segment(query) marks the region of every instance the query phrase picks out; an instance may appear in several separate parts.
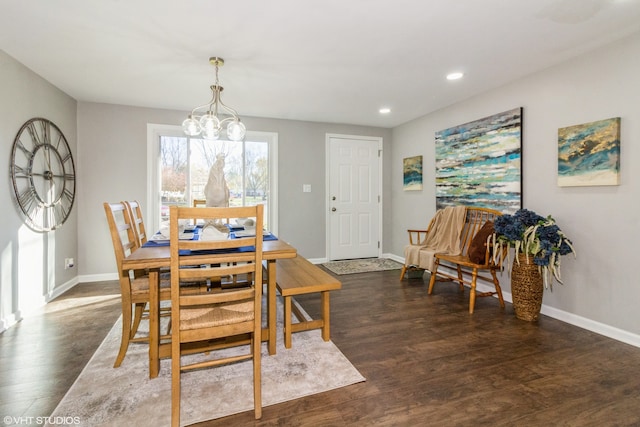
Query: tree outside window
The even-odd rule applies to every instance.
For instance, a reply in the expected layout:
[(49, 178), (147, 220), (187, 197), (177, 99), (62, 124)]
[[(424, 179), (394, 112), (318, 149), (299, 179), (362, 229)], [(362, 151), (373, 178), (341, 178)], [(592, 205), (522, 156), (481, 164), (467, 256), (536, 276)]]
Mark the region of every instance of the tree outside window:
[(205, 199), (204, 188), (207, 182), (210, 170), (218, 154), (225, 155), (225, 178), (230, 191), (229, 206), (249, 206), (257, 204), (265, 204), (265, 223), (267, 223), (269, 204), (269, 147), (267, 142), (237, 141), (211, 141), (186, 137), (161, 136), (160, 141), (161, 182), (159, 187), (161, 192), (161, 220), (168, 219), (170, 205), (191, 206), (195, 199)]

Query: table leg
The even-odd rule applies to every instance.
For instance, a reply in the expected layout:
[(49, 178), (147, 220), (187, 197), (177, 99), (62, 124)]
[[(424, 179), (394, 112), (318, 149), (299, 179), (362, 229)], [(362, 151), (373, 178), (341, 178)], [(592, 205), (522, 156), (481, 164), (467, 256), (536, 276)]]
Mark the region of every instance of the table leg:
[(159, 372), (159, 353), (160, 327), (159, 316), (160, 312), (159, 289), (160, 285), (159, 270), (149, 270), (149, 291), (150, 295), (149, 308), (149, 377), (154, 378), (158, 376)]
[(267, 311), (268, 321), (268, 347), (269, 355), (276, 355), (276, 336), (277, 332), (276, 303), (276, 260), (269, 260), (267, 263), (267, 275), (268, 297)]

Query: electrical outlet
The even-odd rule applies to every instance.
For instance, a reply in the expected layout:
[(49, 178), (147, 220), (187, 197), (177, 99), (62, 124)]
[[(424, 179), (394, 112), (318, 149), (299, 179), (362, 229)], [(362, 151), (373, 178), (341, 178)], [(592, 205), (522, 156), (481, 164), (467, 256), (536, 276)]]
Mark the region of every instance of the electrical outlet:
[(74, 266), (74, 259), (72, 258), (65, 258), (65, 269), (73, 268)]

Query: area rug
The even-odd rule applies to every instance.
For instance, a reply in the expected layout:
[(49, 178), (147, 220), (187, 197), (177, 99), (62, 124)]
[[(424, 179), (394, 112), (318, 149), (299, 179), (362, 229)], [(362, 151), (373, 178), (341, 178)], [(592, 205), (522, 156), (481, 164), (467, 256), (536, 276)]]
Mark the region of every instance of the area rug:
[(338, 261), (333, 261), (321, 264), (334, 273), (340, 275), (369, 272), (401, 269), (403, 264), (387, 258), (372, 258), (368, 259), (361, 259)]
[[(121, 318), (116, 323), (94, 355), (53, 413), (51, 417), (73, 417), (74, 425), (89, 426), (149, 426), (170, 425), (171, 401), (171, 371), (170, 360), (162, 360), (159, 377), (152, 379), (148, 378), (148, 353), (146, 344), (131, 344), (122, 365), (118, 368), (112, 368), (118, 350), (121, 325)], [(262, 391), (263, 407), (361, 382), (366, 380), (332, 342), (323, 342), (319, 330), (301, 332), (293, 334), (292, 349), (285, 349), (282, 334), (282, 301), (278, 296), (278, 330), (277, 355), (269, 356), (265, 342), (262, 351)], [(186, 425), (253, 410), (252, 365), (251, 360), (235, 364), (184, 373), (182, 377), (181, 425)], [(228, 349), (224, 352), (238, 352), (238, 349)], [(188, 356), (203, 359), (204, 355)], [(143, 322), (141, 329), (147, 325)]]

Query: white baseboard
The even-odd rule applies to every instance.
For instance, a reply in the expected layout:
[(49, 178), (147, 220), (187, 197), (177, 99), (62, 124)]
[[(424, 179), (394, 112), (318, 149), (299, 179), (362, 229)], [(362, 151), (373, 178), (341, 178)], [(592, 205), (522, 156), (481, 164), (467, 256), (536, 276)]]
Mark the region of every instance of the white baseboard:
[(7, 316), (0, 319), (0, 333), (2, 333), (15, 324), (18, 320), (15, 314), (11, 314)]
[(384, 254), (383, 253), (382, 258), (387, 258), (401, 263), (404, 264), (404, 258), (398, 256), (393, 254)]
[[(640, 348), (640, 335), (634, 334), (584, 317), (549, 306), (543, 304), (541, 308), (541, 314), (545, 315), (564, 322), (590, 331)], [(486, 284), (477, 284), (477, 289), (481, 292), (488, 292), (494, 290), (493, 286)], [(512, 303), (512, 294), (503, 291), (503, 297), (505, 301)]]
[(79, 277), (80, 283), (94, 282), (105, 281), (119, 280), (118, 273), (102, 273), (104, 274), (83, 275)]
[(55, 288), (35, 301), (31, 302), (28, 310), (20, 310), (5, 317), (0, 320), (0, 334), (21, 320), (42, 307), (52, 300), (63, 294), (70, 289), (79, 283), (78, 277), (75, 277), (70, 280)]
[(47, 294), (46, 299), (46, 303), (47, 303), (63, 294), (67, 291), (75, 286), (80, 282), (78, 276), (76, 276), (62, 285), (55, 288)]

